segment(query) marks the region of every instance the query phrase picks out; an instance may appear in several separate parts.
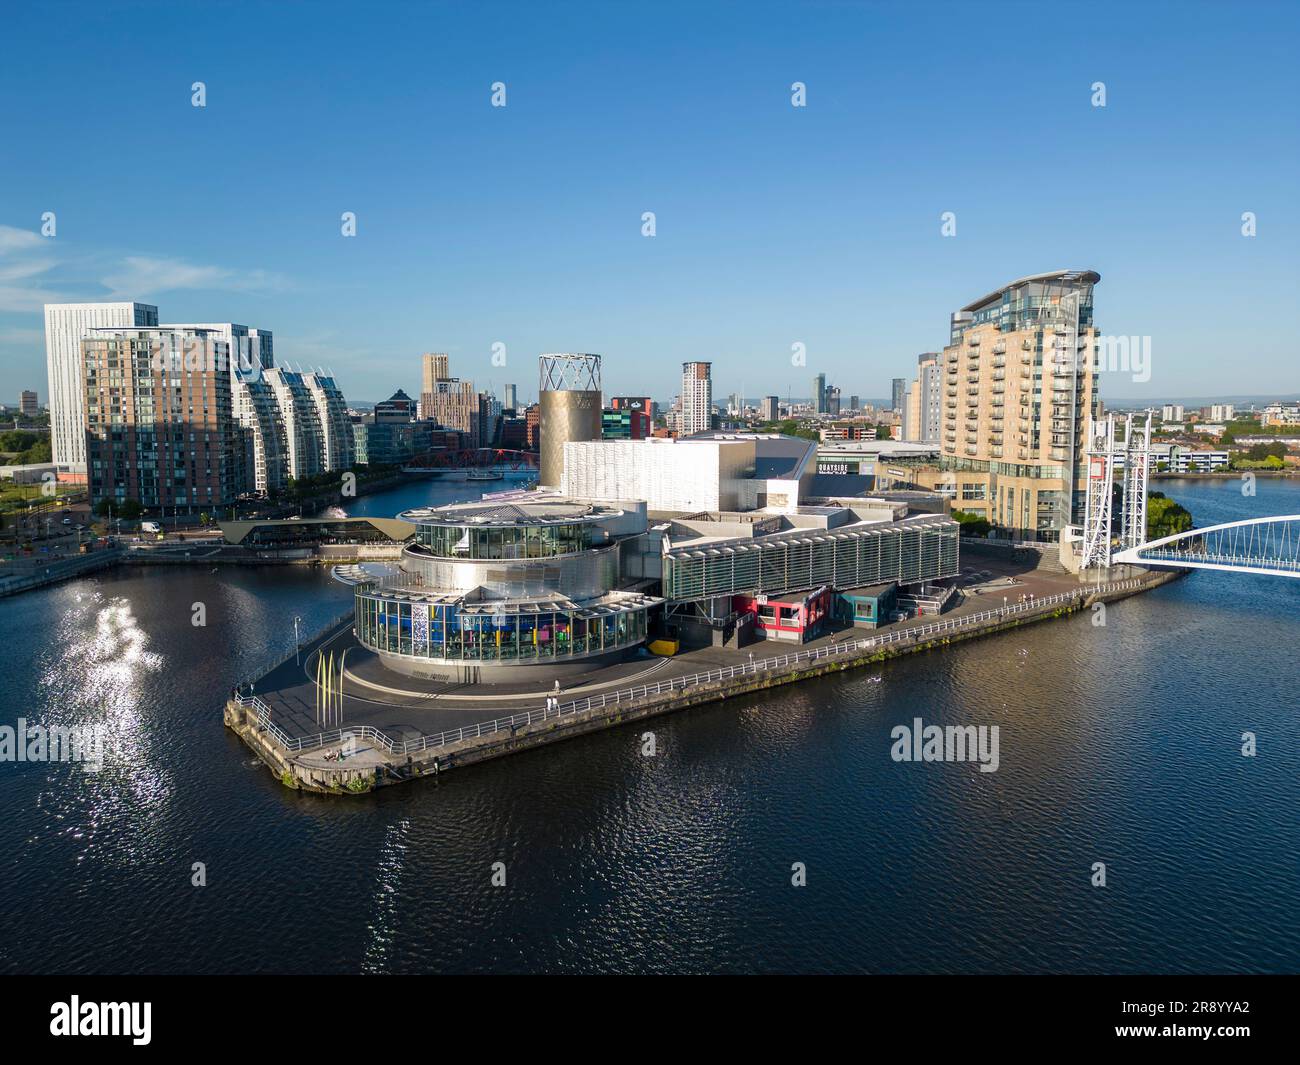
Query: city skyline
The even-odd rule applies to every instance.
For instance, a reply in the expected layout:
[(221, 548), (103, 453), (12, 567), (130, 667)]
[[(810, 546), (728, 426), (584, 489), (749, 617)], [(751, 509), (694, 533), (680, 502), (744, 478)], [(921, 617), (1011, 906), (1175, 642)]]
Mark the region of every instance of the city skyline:
[[(0, 177), (0, 393), (13, 396), (44, 381), (43, 303), (131, 300), (168, 307), (178, 321), (256, 321), (277, 333), (279, 363), (332, 366), (345, 393), (373, 403), (399, 386), (414, 394), (419, 353), (446, 350), (479, 389), (530, 388), (531, 366), (540, 351), (602, 351), (619, 392), (671, 396), (683, 361), (710, 361), (726, 391), (800, 396), (818, 371), (851, 393), (882, 396), (892, 378), (911, 374), (918, 353), (942, 348), (951, 311), (1013, 278), (1078, 264), (1101, 272), (1097, 323), (1102, 334), (1152, 337), (1152, 376), (1101, 375), (1104, 399), (1216, 394), (1231, 370), (1234, 392), (1294, 393), (1296, 355), (1284, 315), (1242, 314), (1242, 307), (1287, 306), (1299, 282), (1288, 184), (1298, 153), (1277, 128), (1294, 125), (1295, 76), (1284, 50), (1296, 17), (1282, 8), (1258, 10), (1248, 25), (1226, 11), (1140, 12), (1082, 22), (1070, 56), (1023, 51), (1014, 82), (990, 77), (978, 49), (950, 48), (915, 77), (917, 58), (933, 48), (931, 17), (899, 9), (826, 12), (805, 8), (742, 27), (721, 11), (699, 16), (733, 45), (725, 53), (695, 43), (687, 8), (668, 8), (648, 41), (631, 12), (591, 11), (582, 57), (547, 16), (530, 10), (409, 12), (413, 31), (401, 39), (362, 25), (347, 40), (337, 81), (319, 79), (316, 55), (338, 45), (327, 20), (303, 27), (289, 12), (266, 12), (238, 80), (181, 47), (195, 33), (222, 38), (239, 10), (192, 11), (185, 24), (112, 18), (87, 5), (63, 27), (67, 47), (26, 51), (0, 72), (0, 86), (15, 98), (30, 81), (49, 89), (11, 120), (11, 143), (42, 144), (42, 151)], [(142, 130), (170, 152), (225, 159), (245, 144), (257, 162), (231, 182), (224, 167), (85, 168)], [(147, 47), (151, 77), (86, 87), (77, 58), (88, 47)], [(437, 27), (445, 57), (434, 80), (418, 61), (422, 29)], [(957, 44), (981, 27), (977, 17), (950, 7), (944, 33)], [(1024, 127), (1014, 138), (991, 135), (990, 117), (1014, 109)], [(600, 165), (600, 181), (573, 181), (575, 158)], [(1172, 47), (1152, 55), (1141, 41), (1158, 32)], [(11, 15), (16, 37), (24, 35), (37, 12)], [(356, 237), (342, 237), (343, 213), (355, 213)], [(1242, 236), (1243, 212), (1257, 218), (1257, 236)], [(806, 86), (806, 107), (791, 106), (794, 83)], [(493, 84), (504, 85), (506, 107), (492, 107)], [(1106, 84), (1106, 107), (1093, 106), (1096, 82)], [(955, 236), (940, 235), (946, 211), (954, 214)], [(200, 81), (205, 107), (191, 106)]]

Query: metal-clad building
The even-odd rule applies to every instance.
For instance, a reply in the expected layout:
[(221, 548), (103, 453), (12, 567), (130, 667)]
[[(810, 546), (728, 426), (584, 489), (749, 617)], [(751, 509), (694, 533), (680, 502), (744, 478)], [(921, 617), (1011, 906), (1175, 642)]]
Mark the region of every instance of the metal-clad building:
[(811, 589), (827, 584), (839, 590), (890, 581), (906, 583), (957, 576), (959, 526), (953, 519), (931, 515), (922, 515), (895, 522), (882, 522), (830, 529), (799, 529), (748, 539), (737, 539), (667, 550), (663, 559), (663, 595), (674, 601), (693, 600), (745, 593), (780, 594)]
[(544, 485), (560, 486), (564, 473), (564, 444), (573, 441), (601, 440), (602, 431), (602, 399), (599, 355), (562, 353), (539, 355), (540, 447), (539, 482)]

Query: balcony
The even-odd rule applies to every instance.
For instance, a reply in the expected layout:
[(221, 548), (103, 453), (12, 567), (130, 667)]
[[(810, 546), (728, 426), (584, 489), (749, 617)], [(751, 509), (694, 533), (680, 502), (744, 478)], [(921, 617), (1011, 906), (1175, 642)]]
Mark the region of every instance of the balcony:
[(1006, 352), (1006, 345), (1005, 340), (997, 340), (993, 346), (993, 350), (994, 354), (1000, 354)]
[(969, 336), (968, 340), (968, 344), (973, 347), (979, 346), (981, 339), (979, 334), (976, 333)]

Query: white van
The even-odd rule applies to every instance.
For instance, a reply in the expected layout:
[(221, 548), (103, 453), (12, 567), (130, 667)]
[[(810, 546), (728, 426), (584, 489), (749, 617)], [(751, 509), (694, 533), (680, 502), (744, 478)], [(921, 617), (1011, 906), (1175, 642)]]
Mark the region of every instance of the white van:
[(161, 533), (162, 529), (159, 523), (154, 521), (142, 521), (140, 527), (142, 532), (154, 534)]

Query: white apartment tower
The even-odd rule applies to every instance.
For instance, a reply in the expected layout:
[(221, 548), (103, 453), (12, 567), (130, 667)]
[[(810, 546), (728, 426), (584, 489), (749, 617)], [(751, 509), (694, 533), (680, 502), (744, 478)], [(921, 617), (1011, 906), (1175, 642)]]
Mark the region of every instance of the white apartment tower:
[(321, 432), (322, 460), (322, 472), (350, 469), (354, 463), (354, 440), (353, 427), (348, 415), (346, 399), (338, 388), (332, 376), (321, 371), (312, 371), (302, 374), (302, 380), (315, 405)]
[(85, 419), (81, 341), (91, 329), (109, 327), (154, 327), (158, 325), (158, 311), (156, 306), (133, 302), (100, 303), (46, 304), (44, 308), (53, 462), (82, 471), (86, 464)]
[(706, 431), (712, 427), (712, 397), (711, 362), (687, 362), (683, 364), (679, 434), (686, 435)]
[(263, 371), (263, 378), (270, 386), (275, 397), (285, 434), (284, 438), (287, 475), (298, 480), (323, 472), (324, 448), (322, 442), (323, 432), (316, 403), (300, 373), (277, 367)]

